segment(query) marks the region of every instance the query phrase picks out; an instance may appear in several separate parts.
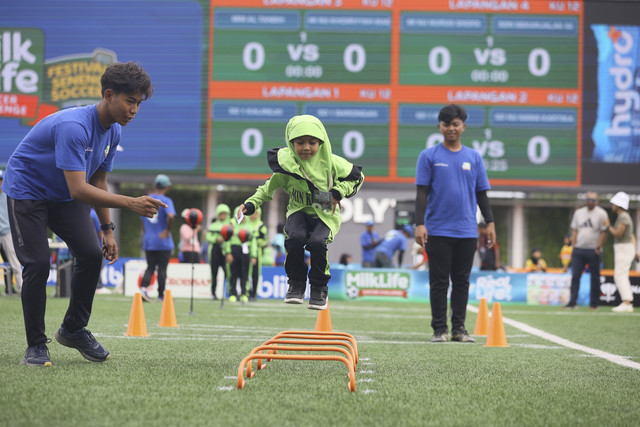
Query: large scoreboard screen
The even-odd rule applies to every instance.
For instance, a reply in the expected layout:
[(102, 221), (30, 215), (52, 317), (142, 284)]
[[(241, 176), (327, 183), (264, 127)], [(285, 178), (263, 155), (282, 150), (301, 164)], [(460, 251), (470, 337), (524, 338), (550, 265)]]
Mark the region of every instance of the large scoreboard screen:
[[(150, 73), (155, 95), (144, 103), (134, 122), (124, 129), (114, 171), (125, 176), (164, 173), (189, 176), (200, 182), (258, 182), (270, 176), (265, 155), (270, 148), (284, 145), (284, 126), (293, 115), (314, 114), (324, 122), (336, 153), (363, 167), (368, 182), (400, 184), (414, 182), (416, 158), (422, 150), (443, 140), (437, 129), (437, 114), (445, 104), (462, 104), (470, 113), (462, 142), (482, 154), (493, 188), (529, 188), (609, 186), (613, 189), (640, 188), (640, 1), (588, 0), (113, 0), (106, 9), (100, 1), (55, 0), (24, 0), (5, 3), (0, 9), (0, 169), (32, 126), (42, 118), (61, 109), (100, 102), (100, 76), (109, 63), (137, 61)], [(122, 17), (122, 10), (135, 17), (137, 26)]]
[(463, 142), (481, 153), (493, 185), (576, 186), (581, 182), (582, 59), (583, 3), (578, 1), (358, 0), (212, 0), (210, 11), (206, 175), (212, 178), (262, 178), (270, 175), (266, 162), (267, 149), (284, 145), (284, 125), (295, 114), (312, 114), (324, 121), (335, 153), (363, 166), (369, 182), (414, 182), (417, 154), (442, 140), (436, 126), (439, 109), (453, 102), (465, 106), (469, 114)]

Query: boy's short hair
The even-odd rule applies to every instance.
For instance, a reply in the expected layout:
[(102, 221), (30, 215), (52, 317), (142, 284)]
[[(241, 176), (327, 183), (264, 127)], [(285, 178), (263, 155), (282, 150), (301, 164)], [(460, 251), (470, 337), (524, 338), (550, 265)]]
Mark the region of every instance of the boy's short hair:
[(101, 92), (103, 97), (106, 90), (110, 89), (115, 93), (137, 94), (138, 93), (142, 94), (144, 100), (148, 99), (153, 95), (153, 90), (149, 76), (145, 70), (139, 65), (131, 61), (126, 63), (116, 63), (107, 67), (101, 78)]
[(443, 122), (448, 125), (453, 120), (457, 118), (465, 122), (467, 118), (467, 114), (466, 110), (462, 107), (453, 103), (442, 108), (439, 113), (438, 118), (439, 122)]

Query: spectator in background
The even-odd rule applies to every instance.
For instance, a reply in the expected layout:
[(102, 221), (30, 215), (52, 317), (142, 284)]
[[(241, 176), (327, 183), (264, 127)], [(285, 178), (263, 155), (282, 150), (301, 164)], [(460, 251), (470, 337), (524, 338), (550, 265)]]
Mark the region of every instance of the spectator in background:
[(365, 226), (365, 231), (361, 234), (360, 241), (362, 249), (362, 267), (366, 268), (370, 268), (374, 266), (375, 260), (375, 249), (381, 242), (379, 234), (373, 230), (375, 223), (372, 219), (366, 221)]
[(573, 248), (571, 262), (572, 275), (570, 301), (562, 308), (567, 309), (577, 308), (577, 301), (581, 275), (588, 263), (591, 277), (590, 308), (593, 310), (597, 309), (600, 295), (600, 260), (602, 247), (606, 238), (607, 229), (610, 224), (608, 216), (605, 210), (598, 206), (598, 196), (596, 192), (589, 191), (586, 195), (586, 206), (575, 210), (571, 223), (571, 241)]
[(156, 175), (154, 183), (154, 191), (149, 196), (164, 203), (167, 206), (159, 208), (157, 214), (152, 217), (141, 217), (144, 231), (143, 238), (143, 249), (146, 255), (147, 267), (143, 275), (141, 282), (141, 293), (144, 301), (151, 302), (148, 294), (147, 289), (150, 284), (153, 274), (157, 269), (158, 295), (158, 299), (163, 300), (167, 274), (167, 268), (174, 245), (171, 233), (171, 229), (176, 213), (172, 199), (166, 196), (171, 186), (171, 182), (168, 176), (163, 174)]
[(573, 249), (571, 242), (571, 234), (566, 234), (564, 237), (564, 242), (559, 254), (559, 257), (561, 261), (563, 270), (565, 272), (567, 272), (569, 268), (571, 262), (571, 258)]
[(489, 243), (487, 223), (481, 221), (478, 225), (478, 251), (481, 263), (480, 270), (502, 270), (500, 250), (498, 242), (496, 242), (490, 247)]
[(406, 250), (407, 242), (407, 238), (413, 237), (413, 229), (411, 225), (404, 225), (401, 230), (390, 230), (385, 236), (384, 240), (377, 245), (374, 256), (374, 267), (379, 268), (393, 268), (393, 258), (396, 252), (398, 253), (398, 267), (401, 267), (404, 254)]
[(527, 272), (546, 272), (547, 268), (547, 264), (545, 260), (541, 258), (542, 254), (540, 248), (533, 248), (531, 252), (530, 258), (526, 261), (524, 269)]
[(222, 203), (217, 205), (216, 210), (216, 217), (212, 221), (207, 232), (206, 239), (209, 244), (209, 261), (211, 269), (211, 285), (212, 299), (217, 299), (217, 292), (218, 272), (221, 267), (224, 274), (223, 284), (227, 276), (227, 270), (225, 258), (223, 254), (222, 249), (225, 239), (221, 233), (222, 227), (231, 223), (230, 214), (230, 209), (228, 205)]
[(618, 192), (611, 199), (612, 210), (617, 216), (614, 226), (608, 225), (608, 231), (614, 236), (614, 280), (623, 303), (611, 309), (615, 312), (633, 312), (633, 295), (631, 288), (629, 277), (629, 270), (634, 259), (638, 260), (640, 257), (637, 251), (637, 244), (634, 232), (632, 219), (628, 212), (629, 204), (629, 195), (624, 192)]
[[(247, 220), (248, 216), (245, 216), (240, 224), (235, 225), (233, 234), (229, 240), (223, 245), (223, 253), (229, 266), (229, 285), (228, 289), (230, 302), (240, 301), (242, 303), (248, 302), (247, 285), (249, 277), (249, 273), (250, 265), (257, 256), (256, 243), (251, 234), (251, 229)], [(238, 212), (240, 208), (236, 208), (234, 212), (234, 218), (237, 218)], [(238, 293), (238, 280), (240, 290)]]
[(249, 301), (255, 301), (257, 298), (257, 294), (260, 276), (262, 271), (262, 263), (264, 251), (268, 246), (267, 231), (267, 227), (261, 219), (262, 212), (262, 208), (257, 208), (255, 212), (244, 220), (247, 222), (247, 227), (251, 233), (251, 237), (255, 241), (255, 245), (250, 245), (256, 252), (251, 258), (251, 262), (249, 276), (251, 284), (248, 290)]
[(341, 268), (348, 268), (352, 267), (350, 265), (352, 260), (352, 256), (351, 255), (347, 253), (343, 253), (340, 257), (339, 264)]
[[(0, 187), (0, 249), (4, 252), (3, 261), (9, 263), (16, 283), (17, 293), (20, 293), (22, 288), (22, 270), (21, 265), (16, 255), (12, 239), (9, 218), (7, 200), (7, 196)], [(13, 283), (6, 283), (6, 292), (15, 291), (13, 288)], [(1, 187), (4, 177), (4, 171), (0, 169), (0, 185)], [(11, 274), (5, 274), (5, 278), (8, 278), (11, 282)]]
[(181, 212), (181, 216), (185, 221), (181, 226), (179, 231), (180, 233), (180, 239), (181, 263), (200, 263), (200, 245), (198, 235), (201, 230), (200, 223), (194, 228), (186, 222), (187, 215), (189, 214), (190, 209), (186, 208)]

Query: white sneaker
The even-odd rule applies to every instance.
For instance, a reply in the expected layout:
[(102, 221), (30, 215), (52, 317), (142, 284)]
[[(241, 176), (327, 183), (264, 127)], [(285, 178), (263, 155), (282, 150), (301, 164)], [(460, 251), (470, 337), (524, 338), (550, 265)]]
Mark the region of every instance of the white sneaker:
[(632, 304), (622, 303), (620, 305), (613, 308), (612, 309), (613, 312), (633, 312), (634, 310), (633, 306)]
[(146, 288), (141, 288), (141, 297), (144, 303), (145, 302), (152, 302), (152, 300), (149, 296), (147, 292)]

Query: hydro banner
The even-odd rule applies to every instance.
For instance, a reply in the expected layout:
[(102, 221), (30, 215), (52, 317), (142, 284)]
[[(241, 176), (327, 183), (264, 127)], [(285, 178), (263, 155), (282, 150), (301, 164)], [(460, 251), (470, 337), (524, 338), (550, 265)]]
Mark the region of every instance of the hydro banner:
[(594, 143), (593, 162), (640, 164), (640, 71), (639, 67), (640, 53), (640, 26), (612, 25), (595, 24), (590, 27), (596, 39), (598, 51), (598, 69), (597, 73), (598, 89), (598, 98), (597, 119), (591, 135)]

